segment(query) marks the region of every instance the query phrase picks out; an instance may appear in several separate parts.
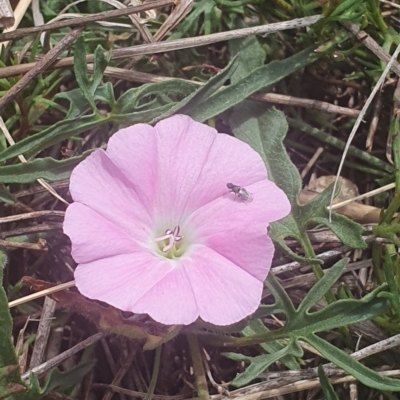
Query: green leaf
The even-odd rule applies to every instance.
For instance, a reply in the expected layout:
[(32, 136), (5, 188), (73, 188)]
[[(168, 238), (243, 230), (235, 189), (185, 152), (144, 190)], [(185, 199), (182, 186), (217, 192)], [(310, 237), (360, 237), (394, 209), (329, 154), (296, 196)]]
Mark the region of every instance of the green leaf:
[[(348, 299), (337, 301), (316, 312), (310, 313), (309, 310), (326, 292), (333, 285), (347, 263), (347, 260), (341, 260), (332, 267), (317, 283), (310, 291), (296, 311), (289, 297), (275, 278), (268, 278), (267, 285), (276, 300), (275, 313), (286, 313), (286, 326), (275, 331), (259, 330), (256, 335), (238, 339), (241, 345), (268, 342), (270, 343), (282, 339), (288, 339), (290, 343), (297, 343), (298, 339), (311, 343), (316, 333), (354, 324), (380, 315), (386, 311), (389, 305), (389, 300), (378, 297), (384, 287), (378, 288), (360, 300)], [(250, 372), (244, 371), (244, 378), (240, 374), (240, 381), (234, 381), (235, 386), (238, 382), (245, 384), (252, 380), (275, 360), (269, 353), (255, 358), (247, 356), (241, 360), (250, 363)], [(299, 357), (293, 350), (287, 353), (281, 349), (279, 354), (286, 357), (290, 354)], [(230, 353), (230, 358), (240, 359), (239, 355)], [(229, 342), (223, 344), (235, 346), (235, 339)], [(342, 365), (338, 365), (347, 372), (353, 373)], [(331, 361), (336, 363), (334, 359), (327, 357)]]
[(323, 264), (323, 261), (315, 258), (302, 257), (293, 252), (286, 244), (285, 239), (290, 238), (297, 240), (301, 243), (302, 241), (302, 233), (300, 229), (304, 230), (303, 226), (299, 226), (298, 222), (295, 217), (296, 213), (294, 210), (298, 206), (292, 207), (292, 211), (289, 215), (282, 219), (271, 224), (269, 228), (269, 235), (288, 256), (292, 259), (299, 262), (304, 265), (311, 264)]
[(300, 175), (297, 168), (291, 161), (285, 149), (283, 143), (288, 127), (284, 114), (276, 109), (271, 109), (266, 112), (265, 107), (255, 103), (249, 103), (236, 108), (230, 119), (232, 128), (235, 136), (247, 143), (260, 154), (266, 165), (270, 179), (275, 181), (278, 186), (286, 193), (292, 206), (291, 214), (279, 221), (272, 223), (270, 229), (269, 235), (293, 259), (303, 263), (309, 262), (320, 263), (320, 261), (307, 259), (300, 257), (294, 253), (286, 246), (284, 239), (289, 237), (297, 240), (302, 244), (308, 224), (313, 222), (325, 225), (333, 231), (344, 244), (354, 248), (365, 248), (366, 244), (362, 237), (362, 226), (344, 217), (334, 213), (330, 223), (327, 207), (330, 201), (333, 186), (328, 188), (321, 194), (305, 205), (300, 205), (297, 199), (302, 184)]
[(15, 204), (16, 201), (14, 197), (8, 190), (4, 189), (0, 189), (0, 201), (6, 204), (12, 205), (10, 204)]
[[(55, 99), (63, 99), (67, 100), (70, 104), (69, 109), (66, 116), (67, 119), (72, 119), (77, 117), (81, 115), (90, 105), (87, 100), (84, 96), (82, 91), (78, 88), (70, 91), (66, 92), (59, 93), (55, 95)], [(94, 100), (107, 104), (113, 109), (116, 105), (116, 101), (114, 97), (113, 87), (111, 83), (107, 82), (106, 84), (102, 86), (97, 88), (94, 96)]]
[[(8, 300), (3, 285), (3, 273), (7, 260), (7, 256), (4, 251), (0, 250), (0, 339), (0, 368), (6, 367), (10, 368), (10, 366), (18, 365), (18, 361), (14, 349), (12, 342), (12, 333), (13, 323), (8, 306)], [(22, 384), (22, 383), (18, 369), (11, 368), (11, 371), (7, 374), (2, 376), (1, 384), (15, 383)]]
[(297, 54), (282, 61), (274, 61), (265, 66), (260, 67), (255, 70), (249, 75), (234, 84), (229, 86), (223, 90), (219, 91), (199, 104), (196, 108), (190, 111), (189, 115), (194, 119), (201, 122), (214, 117), (231, 108), (237, 105), (251, 95), (262, 89), (270, 86), (281, 80), (287, 76), (311, 63), (315, 59), (315, 55), (312, 53), (312, 49), (307, 49)]
[(382, 314), (388, 309), (389, 301), (384, 298), (375, 298), (368, 300), (363, 299), (359, 300), (347, 299), (336, 301), (325, 308), (311, 314), (307, 313), (303, 314), (299, 314), (295, 320), (291, 319), (283, 329), (290, 331), (290, 336), (294, 335), (297, 337), (305, 337), (312, 332), (319, 332), (334, 329), (339, 327), (352, 325), (366, 320), (374, 318)]
[(79, 88), (66, 92), (57, 93), (54, 98), (59, 99), (67, 100), (69, 103), (69, 109), (66, 116), (66, 119), (72, 119), (77, 117), (82, 114), (85, 109), (89, 107), (89, 104)]
[(104, 117), (98, 114), (92, 114), (75, 118), (62, 120), (38, 133), (30, 136), (22, 140), (10, 147), (0, 153), (0, 162), (3, 162), (19, 155), (24, 154), (28, 155), (33, 154), (53, 145), (72, 136), (77, 135), (91, 128), (97, 127), (104, 123), (108, 122), (109, 117)]
[[(177, 79), (162, 82), (142, 85), (142, 87), (130, 89), (119, 97), (116, 107), (117, 112), (121, 114), (126, 114), (140, 111), (144, 107), (149, 108), (149, 101), (147, 98), (153, 97), (153, 101), (155, 108), (170, 103), (172, 107), (178, 100), (179, 102), (178, 95), (180, 98), (189, 96), (198, 89), (198, 85)], [(176, 98), (171, 98), (171, 95), (175, 96)], [(163, 94), (163, 98), (159, 97)]]
[(284, 146), (283, 141), (289, 128), (285, 117), (283, 113), (273, 108), (266, 111), (265, 106), (254, 102), (247, 102), (246, 104), (237, 109), (230, 118), (231, 126), (236, 137), (250, 145), (253, 149), (259, 153), (266, 165), (269, 175), (269, 179), (273, 180), (287, 195), (292, 206), (298, 204), (297, 197), (300, 192), (302, 184), (301, 178), (297, 168), (292, 162), (289, 157)]
[(268, 368), (269, 366), (285, 357), (291, 356), (292, 357), (300, 357), (304, 354), (302, 349), (297, 343), (290, 343), (289, 345), (271, 354), (266, 354), (254, 357), (250, 357), (235, 353), (221, 353), (226, 357), (233, 360), (238, 361), (250, 362), (250, 364), (243, 373), (239, 374), (232, 382), (233, 386), (240, 387), (248, 384), (256, 378)]
[(58, 181), (68, 179), (73, 168), (90, 154), (92, 150), (84, 152), (82, 155), (60, 161), (49, 157), (36, 159), (25, 163), (5, 166), (0, 166), (0, 183), (29, 183), (41, 178), (50, 181)]
[(96, 362), (92, 360), (81, 362), (77, 365), (65, 372), (61, 372), (56, 368), (52, 369), (48, 375), (44, 386), (42, 392), (44, 394), (48, 393), (56, 389), (64, 389), (81, 383), (86, 374), (92, 370)]
[(347, 354), (326, 341), (315, 335), (311, 335), (303, 339), (307, 342), (321, 354), (325, 358), (344, 370), (345, 371), (367, 386), (382, 391), (400, 391), (400, 380), (386, 377), (368, 368)]
[(169, 36), (168, 40), (175, 40), (184, 37), (188, 34), (192, 37), (191, 33), (194, 35), (198, 28), (199, 21), (204, 20), (204, 25), (211, 25), (210, 21), (210, 17), (206, 16), (210, 16), (213, 12), (218, 10), (217, 6), (214, 0), (202, 0), (200, 1), (195, 1), (193, 5), (193, 9), (174, 30), (174, 32)]
[(92, 77), (90, 79), (87, 72), (86, 51), (84, 38), (82, 34), (77, 40), (75, 45), (74, 64), (74, 71), (77, 82), (82, 92), (83, 96), (91, 107), (94, 113), (98, 112), (95, 103), (94, 94), (102, 80), (103, 73), (108, 63), (105, 57), (103, 48), (99, 45), (94, 52), (93, 71)]
[(324, 278), (317, 281), (315, 285), (308, 291), (306, 297), (302, 301), (297, 309), (297, 313), (307, 312), (323, 298), (328, 291), (336, 282), (340, 277), (343, 271), (349, 262), (349, 258), (344, 258), (336, 263), (325, 273)]
[[(261, 335), (270, 331), (265, 326), (260, 320), (254, 320), (249, 323), (249, 325), (242, 330), (242, 334), (246, 337), (257, 335)], [(273, 354), (281, 350), (285, 347), (277, 341), (278, 342), (273, 342), (263, 343), (260, 345), (268, 354)], [(293, 370), (299, 370), (300, 366), (297, 361), (293, 356), (285, 356), (281, 358), (280, 362), (284, 364), (288, 369)]]
[[(247, 76), (254, 70), (264, 65), (266, 54), (259, 42), (256, 36), (252, 35), (247, 37), (230, 40), (228, 42), (228, 49), (232, 59), (238, 55), (240, 56), (240, 61), (238, 66), (231, 77), (231, 84), (234, 84)], [(239, 29), (248, 27), (244, 22), (242, 18), (238, 18), (234, 21), (234, 25), (230, 29)]]
[(178, 113), (191, 115), (191, 112), (195, 112), (195, 111), (200, 103), (205, 101), (219, 89), (232, 75), (236, 69), (240, 60), (236, 57), (221, 71), (216, 75), (209, 79), (207, 83), (202, 86), (196, 91), (174, 106), (167, 112), (154, 119), (151, 123), (154, 123), (171, 115)]
[(326, 400), (339, 400), (339, 399), (336, 394), (333, 387), (325, 373), (324, 369), (322, 365), (318, 365), (318, 375), (321, 386), (322, 389)]
[(162, 113), (170, 109), (175, 103), (170, 103), (159, 107), (148, 110), (142, 111), (133, 112), (128, 114), (119, 114), (121, 115), (114, 114), (110, 116), (110, 122), (115, 122), (124, 126), (127, 126), (134, 123), (151, 123), (152, 120)]

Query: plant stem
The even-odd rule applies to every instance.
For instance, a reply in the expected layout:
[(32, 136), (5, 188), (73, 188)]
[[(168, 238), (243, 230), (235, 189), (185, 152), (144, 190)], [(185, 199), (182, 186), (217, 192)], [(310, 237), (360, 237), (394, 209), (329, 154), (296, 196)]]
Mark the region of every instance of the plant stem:
[(197, 335), (192, 334), (188, 334), (187, 339), (189, 346), (191, 356), (192, 360), (194, 373), (196, 381), (196, 385), (198, 397), (202, 400), (209, 400), (210, 398), (208, 390), (207, 382), (203, 364), (202, 351), (199, 344)]
[(159, 373), (160, 363), (161, 358), (162, 344), (155, 349), (155, 356), (154, 363), (151, 380), (149, 386), (147, 394), (145, 398), (145, 400), (151, 400), (153, 396), (155, 389)]

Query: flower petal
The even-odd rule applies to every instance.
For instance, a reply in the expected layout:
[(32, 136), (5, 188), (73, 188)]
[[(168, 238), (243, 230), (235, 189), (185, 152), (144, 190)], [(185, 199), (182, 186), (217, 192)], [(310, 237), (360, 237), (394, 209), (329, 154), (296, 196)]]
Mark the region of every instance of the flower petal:
[(253, 195), (253, 202), (247, 203), (230, 193), (196, 210), (181, 227), (183, 236), (186, 231), (194, 230), (194, 236), (197, 242), (209, 247), (226, 258), (230, 260), (258, 279), (263, 281), (269, 272), (275, 248), (267, 235), (267, 227), (269, 223), (285, 216), (290, 212), (290, 204), (284, 192), (272, 182), (265, 180), (256, 183), (246, 188)]
[(259, 305), (261, 300), (263, 288), (263, 281), (258, 280), (231, 261), (205, 246), (196, 246), (191, 257), (183, 261), (185, 270), (189, 278), (196, 300), (199, 314), (201, 319), (212, 324), (223, 326), (235, 323), (255, 312)]
[(251, 314), (258, 308), (261, 299), (263, 287), (263, 282), (255, 278), (238, 266), (207, 247), (197, 246), (191, 250), (191, 256), (185, 257), (175, 261), (178, 265), (160, 280), (134, 304), (131, 311), (138, 313), (147, 313), (155, 320), (164, 324), (180, 324), (187, 325), (194, 322), (199, 316), (205, 321), (217, 325), (229, 325), (239, 321)]
[(152, 219), (142, 204), (131, 184), (109, 158), (103, 150), (97, 150), (75, 168), (72, 173), (70, 183), (70, 190), (74, 201), (84, 204), (98, 213), (103, 217), (121, 228), (135, 239), (145, 241), (147, 237), (146, 232), (152, 222)]
[[(227, 183), (232, 183), (237, 186), (246, 187), (263, 180), (267, 179), (267, 171), (264, 163), (260, 155), (247, 144), (235, 138), (225, 134), (218, 134), (208, 155), (207, 161), (203, 167), (201, 173), (193, 190), (188, 200), (187, 207), (188, 211), (192, 211), (228, 193)], [(202, 145), (199, 137), (199, 142), (197, 145), (200, 149)]]
[(192, 288), (185, 271), (182, 267), (180, 261), (175, 261), (179, 265), (167, 274), (160, 280), (133, 305), (132, 311), (136, 313), (145, 313), (151, 316), (156, 321), (168, 325), (187, 325), (195, 321), (199, 317), (198, 309)]
[(152, 126), (145, 124), (137, 124), (116, 132), (109, 140), (106, 153), (113, 162), (127, 178), (150, 215), (152, 215), (154, 204), (157, 175), (157, 163), (158, 157), (156, 131)]
[(197, 183), (200, 174), (207, 160), (209, 152), (217, 136), (216, 130), (195, 121), (189, 117), (184, 115), (177, 115), (158, 122), (155, 127), (157, 142), (158, 155), (156, 209), (158, 217), (170, 219), (166, 223), (171, 226), (178, 223), (181, 219), (183, 211), (190, 195)]
[(164, 259), (156, 258), (152, 253), (140, 252), (138, 253), (117, 255), (112, 257), (100, 259), (89, 263), (78, 265), (75, 271), (75, 277), (76, 285), (81, 293), (89, 298), (103, 301), (122, 310), (136, 312), (135, 303), (148, 292), (173, 269), (174, 264)]
[(95, 211), (80, 203), (74, 202), (67, 209), (63, 226), (65, 235), (66, 234), (70, 237), (72, 245), (72, 256), (77, 263), (85, 263), (93, 261), (100, 258), (105, 258), (120, 254), (131, 253), (142, 250), (129, 235), (128, 235), (117, 226), (104, 218)]
[(267, 172), (264, 163), (258, 153), (245, 143), (233, 137), (223, 134), (217, 134), (216, 130), (205, 125), (194, 121), (189, 117), (182, 115), (175, 115), (156, 124), (158, 156), (157, 206), (159, 211), (157, 215), (174, 214), (170, 219), (169, 225), (174, 225), (194, 210), (228, 192), (226, 185), (229, 181), (240, 186), (246, 186), (267, 178)]

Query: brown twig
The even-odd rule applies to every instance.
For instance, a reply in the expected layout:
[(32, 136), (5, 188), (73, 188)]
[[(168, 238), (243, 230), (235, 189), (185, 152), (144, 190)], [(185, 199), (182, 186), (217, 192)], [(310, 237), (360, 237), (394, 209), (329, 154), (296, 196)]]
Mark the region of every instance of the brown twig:
[[(257, 93), (250, 96), (249, 99), (257, 101), (266, 102), (277, 104), (296, 106), (306, 108), (318, 110), (323, 112), (339, 114), (354, 118), (358, 117), (359, 110), (352, 109), (334, 105), (329, 103), (316, 100), (298, 98), (291, 96), (284, 95), (273, 93)], [(151, 83), (162, 82), (170, 80), (175, 80), (178, 78), (160, 76), (142, 72), (113, 67), (107, 67), (104, 72), (104, 75), (110, 78), (118, 79), (138, 83)], [(202, 82), (186, 80), (184, 81), (201, 86)], [(88, 72), (93, 72), (93, 64), (88, 64)]]
[(24, 380), (28, 380), (31, 373), (32, 373), (39, 377), (51, 369), (55, 367), (65, 360), (82, 350), (97, 342), (102, 338), (106, 336), (106, 333), (101, 332), (93, 335), (74, 346), (50, 360), (30, 370), (23, 374), (21, 378)]
[(374, 107), (373, 114), (370, 125), (368, 131), (366, 142), (366, 147), (368, 152), (372, 152), (374, 138), (378, 125), (380, 118), (382, 102), (382, 92), (378, 92), (377, 95), (376, 101)]
[(30, 369), (31, 369), (39, 365), (43, 362), (46, 348), (50, 333), (52, 322), (53, 316), (56, 309), (56, 302), (52, 299), (50, 297), (46, 297), (44, 303), (38, 329), (30, 362)]
[(127, 7), (123, 9), (112, 10), (84, 17), (67, 20), (59, 21), (40, 26), (20, 29), (13, 32), (0, 34), (0, 42), (9, 40), (18, 39), (33, 34), (68, 27), (72, 27), (86, 24), (92, 22), (137, 13), (153, 9), (175, 4), (177, 0), (158, 0), (137, 6)]
[(31, 226), (13, 229), (14, 230), (4, 231), (0, 232), (0, 237), (3, 238), (9, 238), (9, 237), (25, 235), (45, 232), (48, 231), (52, 231), (56, 229), (62, 229), (62, 222), (58, 223), (44, 224), (39, 224)]
[(0, 0), (0, 26), (3, 27), (11, 27), (14, 23), (15, 21), (12, 8), (11, 7), (9, 0)]
[(61, 211), (49, 210), (46, 210), (42, 211), (38, 211), (27, 213), (14, 215), (0, 218), (0, 224), (30, 219), (45, 217), (51, 217), (55, 216), (64, 218), (63, 217), (65, 216), (65, 212)]
[(0, 247), (5, 248), (15, 248), (31, 250), (42, 251), (46, 251), (48, 250), (46, 242), (42, 239), (37, 243), (32, 243), (18, 242), (8, 241), (1, 239), (0, 240)]
[(0, 98), (0, 110), (4, 107), (7, 102), (15, 98), (15, 96), (19, 93), (38, 75), (44, 72), (57, 58), (60, 53), (67, 47), (73, 43), (83, 31), (83, 27), (79, 27), (71, 32), (67, 35), (52, 49), (39, 61), (24, 76)]
[[(245, 28), (190, 38), (180, 39), (166, 42), (145, 44), (113, 50), (112, 52), (106, 52), (105, 56), (114, 59), (130, 58), (136, 56), (166, 52), (206, 45), (254, 35), (269, 34), (285, 30), (309, 26), (317, 22), (322, 16), (316, 15), (310, 17), (306, 17), (288, 21), (268, 24), (255, 27)], [(26, 73), (32, 69), (37, 63), (36, 62), (6, 67), (0, 69), (0, 78), (5, 78)], [(67, 57), (54, 63), (51, 67), (51, 69), (70, 67), (74, 64), (74, 57)], [(86, 63), (93, 63), (95, 55), (91, 54), (86, 56)]]
[(296, 106), (311, 109), (322, 111), (322, 112), (339, 114), (353, 118), (357, 118), (360, 112), (359, 110), (347, 108), (328, 103), (328, 102), (319, 101), (311, 99), (295, 98), (297, 97), (283, 95), (274, 93), (269, 93), (265, 94), (261, 93), (257, 93), (249, 97), (249, 99), (277, 104)]
[(170, 31), (191, 11), (193, 4), (193, 0), (182, 0), (176, 7), (172, 13), (171, 13), (163, 24), (154, 36), (154, 41), (158, 42), (162, 40), (166, 35)]
[[(366, 32), (361, 30), (357, 25), (350, 21), (342, 21), (342, 23), (345, 27), (348, 30), (368, 48), (372, 52), (382, 61), (386, 64), (390, 61), (391, 56), (385, 52), (379, 44), (370, 36)], [(396, 75), (400, 76), (400, 65), (396, 60), (391, 67), (391, 69)]]

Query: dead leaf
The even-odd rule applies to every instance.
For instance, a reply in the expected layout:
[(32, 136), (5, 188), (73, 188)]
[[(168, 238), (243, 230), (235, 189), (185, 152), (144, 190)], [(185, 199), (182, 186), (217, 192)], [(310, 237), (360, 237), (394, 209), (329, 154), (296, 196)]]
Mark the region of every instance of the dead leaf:
[[(379, 208), (367, 205), (357, 202), (353, 202), (335, 210), (335, 212), (339, 213), (353, 220), (362, 224), (369, 224), (378, 222), (381, 210)], [(331, 184), (334, 182), (336, 177), (333, 175), (328, 176), (322, 176), (310, 182), (300, 193), (298, 199), (301, 204), (306, 204), (323, 191)], [(339, 194), (334, 200), (333, 204), (335, 204), (355, 197), (360, 194), (356, 185), (346, 178), (340, 177), (339, 180), (341, 187)]]

